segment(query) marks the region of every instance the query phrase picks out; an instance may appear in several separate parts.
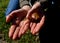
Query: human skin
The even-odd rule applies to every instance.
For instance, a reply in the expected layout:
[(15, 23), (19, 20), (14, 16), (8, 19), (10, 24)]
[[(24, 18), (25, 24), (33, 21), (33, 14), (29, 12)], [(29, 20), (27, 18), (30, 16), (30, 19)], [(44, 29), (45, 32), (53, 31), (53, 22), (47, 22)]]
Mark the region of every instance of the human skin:
[(40, 12), (41, 6), (40, 2), (36, 2), (28, 12), (26, 18), (31, 19), (32, 15), (35, 13), (40, 17), (39, 20), (39, 22), (35, 23), (37, 22), (30, 22), (31, 33), (34, 35), (38, 33), (43, 25), (44, 25), (45, 19), (45, 15), (44, 14)]
[[(8, 16), (6, 16), (6, 21), (7, 23), (9, 22), (12, 21), (12, 24), (11, 27), (9, 28), (9, 37), (12, 38), (14, 41), (17, 37), (20, 37), (22, 35), (22, 32), (21, 31), (23, 30), (21, 28), (23, 28), (24, 32), (23, 34), (25, 33), (26, 30), (27, 30), (29, 23), (27, 23), (28, 22), (28, 19), (27, 22), (24, 23), (23, 26), (20, 25), (22, 21), (22, 18), (25, 18), (26, 15), (28, 11), (31, 8), (28, 6), (27, 5), (23, 6), (22, 8), (11, 12)], [(27, 28), (23, 28), (23, 26)], [(26, 26), (27, 26), (27, 27)], [(25, 30), (24, 29), (25, 29)]]
[[(30, 25), (31, 31), (31, 33), (34, 35), (39, 32), (39, 31), (43, 25), (45, 20), (45, 15), (40, 13), (39, 11), (40, 5), (41, 7), (40, 2), (36, 2), (32, 7), (32, 9), (30, 6), (26, 5), (24, 6), (20, 9), (16, 10), (12, 12), (7, 16), (6, 17), (6, 22), (10, 22), (12, 19), (12, 24), (9, 30), (9, 37), (13, 39), (14, 41), (16, 38), (20, 38), (24, 33), (25, 35), (25, 33), (28, 29)], [(33, 22), (29, 19), (34, 17), (31, 16), (35, 13), (37, 13), (38, 16), (39, 14), (40, 20), (39, 18), (39, 22), (35, 23), (37, 22)], [(22, 19), (26, 18), (26, 20), (25, 21)], [(23, 21), (23, 25), (21, 25), (22, 23)]]

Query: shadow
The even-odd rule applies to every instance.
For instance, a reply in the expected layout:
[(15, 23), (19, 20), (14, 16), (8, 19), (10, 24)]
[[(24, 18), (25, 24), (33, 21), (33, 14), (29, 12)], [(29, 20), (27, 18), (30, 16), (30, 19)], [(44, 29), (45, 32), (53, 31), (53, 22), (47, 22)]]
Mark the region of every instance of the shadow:
[[(48, 11), (47, 9), (46, 16), (46, 20), (44, 25), (40, 31), (40, 35), (39, 33), (40, 37), (39, 35), (40, 39), (40, 43), (46, 43), (55, 42), (59, 42), (57, 41), (59, 37), (58, 38), (59, 34), (60, 24), (60, 6), (59, 8), (60, 5), (56, 2), (58, 2), (57, 0), (53, 6), (50, 2), (49, 4)], [(52, 0), (50, 0), (50, 1), (51, 1)], [(50, 40), (49, 41), (49, 39), (50, 39)]]

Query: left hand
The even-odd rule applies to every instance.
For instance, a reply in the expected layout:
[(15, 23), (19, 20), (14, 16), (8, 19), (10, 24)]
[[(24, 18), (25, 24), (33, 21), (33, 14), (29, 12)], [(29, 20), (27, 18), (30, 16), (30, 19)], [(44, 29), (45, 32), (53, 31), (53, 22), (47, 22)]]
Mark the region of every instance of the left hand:
[[(6, 21), (7, 23), (11, 21), (12, 21), (12, 24), (9, 30), (9, 37), (13, 39), (14, 40), (21, 37), (27, 30), (29, 25), (29, 20), (25, 20), (24, 22), (23, 18), (24, 19), (27, 13), (30, 8), (30, 7), (26, 5), (24, 6), (20, 9), (13, 11), (8, 15), (6, 17)], [(23, 20), (23, 24), (22, 23)], [(21, 24), (22, 24), (22, 25), (21, 26)]]

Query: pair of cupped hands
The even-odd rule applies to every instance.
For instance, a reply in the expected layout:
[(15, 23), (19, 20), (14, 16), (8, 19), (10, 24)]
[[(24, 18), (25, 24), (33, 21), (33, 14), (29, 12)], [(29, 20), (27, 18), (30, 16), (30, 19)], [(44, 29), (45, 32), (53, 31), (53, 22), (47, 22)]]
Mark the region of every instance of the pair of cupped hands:
[[(34, 36), (36, 33), (38, 33), (42, 26), (43, 26), (45, 20), (45, 15), (40, 12), (40, 7), (41, 6), (39, 2), (37, 2), (32, 6), (32, 8), (30, 6), (26, 5), (22, 7), (21, 9), (18, 9), (18, 10), (13, 11), (9, 15), (6, 16), (6, 21), (7, 23), (9, 22), (12, 21), (12, 24), (9, 30), (9, 37), (12, 38), (14, 40), (21, 37), (22, 35), (24, 35), (29, 28), (31, 32)], [(34, 16), (33, 13), (37, 13), (39, 15), (39, 22), (35, 22), (36, 20), (34, 21), (35, 18), (33, 19)], [(33, 20), (32, 19), (33, 19)], [(33, 22), (34, 21), (34, 22)]]

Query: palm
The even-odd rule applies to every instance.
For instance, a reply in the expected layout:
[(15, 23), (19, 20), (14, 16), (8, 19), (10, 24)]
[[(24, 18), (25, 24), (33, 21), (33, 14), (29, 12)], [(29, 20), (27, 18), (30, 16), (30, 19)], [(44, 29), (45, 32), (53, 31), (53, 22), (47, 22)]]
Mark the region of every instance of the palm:
[[(22, 23), (21, 23), (25, 17), (27, 13), (26, 11), (20, 9), (19, 10), (14, 11), (11, 13), (6, 17), (6, 22), (10, 22), (12, 20), (12, 24), (9, 30), (9, 37), (13, 39), (16, 39), (17, 37), (20, 37), (21, 35), (24, 34), (26, 30), (27, 30), (29, 23), (28, 23), (30, 21), (26, 20), (26, 22), (23, 24), (23, 26), (21, 25)], [(23, 34), (22, 31), (24, 29), (25, 31), (23, 31)], [(23, 26), (25, 26), (25, 28)], [(27, 27), (26, 26), (27, 26)]]
[[(30, 23), (31, 32), (34, 35), (39, 32), (39, 31), (43, 25), (45, 20), (45, 15), (41, 12), (41, 5), (40, 2), (37, 2), (32, 6), (32, 8), (28, 11), (26, 18), (30, 19), (33, 18), (33, 20), (31, 21), (31, 23)], [(40, 17), (37, 17), (36, 16), (34, 17), (34, 16), (32, 16), (34, 13), (37, 13), (38, 16)], [(37, 21), (37, 18), (39, 22), (34, 22)], [(34, 20), (36, 20), (34, 21)], [(39, 19), (38, 18), (39, 18)]]
[(44, 15), (41, 17), (42, 18), (37, 21), (39, 22), (35, 22), (35, 21), (30, 23), (31, 33), (34, 35), (36, 35), (39, 31), (43, 25), (45, 20), (45, 15)]

